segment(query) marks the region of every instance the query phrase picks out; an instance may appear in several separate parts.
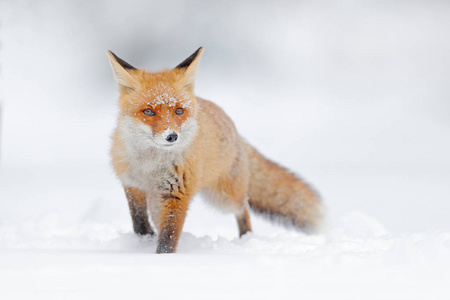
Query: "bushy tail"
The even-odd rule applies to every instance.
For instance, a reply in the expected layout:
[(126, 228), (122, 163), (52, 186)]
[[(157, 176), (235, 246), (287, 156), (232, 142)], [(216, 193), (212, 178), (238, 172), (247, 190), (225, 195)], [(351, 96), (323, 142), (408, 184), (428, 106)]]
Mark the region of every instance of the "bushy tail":
[(248, 152), (250, 164), (249, 204), (251, 209), (255, 212), (286, 225), (290, 225), (303, 230), (309, 233), (319, 231), (323, 215), (323, 207), (318, 195), (314, 190), (296, 176), (285, 169), (270, 161), (265, 158), (252, 147), (248, 145)]

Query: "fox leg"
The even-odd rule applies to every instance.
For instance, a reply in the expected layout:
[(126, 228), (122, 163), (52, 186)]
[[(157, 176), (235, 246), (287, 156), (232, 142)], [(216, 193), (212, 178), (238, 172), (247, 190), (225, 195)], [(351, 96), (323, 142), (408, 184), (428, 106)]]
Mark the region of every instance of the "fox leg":
[(175, 253), (177, 247), (179, 238), (180, 238), (186, 215), (190, 199), (178, 193), (178, 195), (170, 194), (162, 195), (162, 198), (160, 206), (159, 219), (159, 233), (156, 253)]
[(210, 186), (206, 189), (202, 190), (202, 194), (205, 200), (225, 212), (235, 214), (239, 231), (239, 237), (252, 230), (249, 215), (249, 207), (247, 193), (247, 182), (245, 178), (238, 180), (231, 180), (228, 178), (223, 178), (215, 184)]
[(248, 204), (245, 204), (241, 211), (242, 212), (237, 213), (236, 215), (236, 219), (238, 224), (239, 232), (239, 237), (252, 230), (249, 215)]
[(154, 235), (154, 232), (150, 225), (148, 218), (146, 198), (145, 193), (137, 189), (129, 187), (125, 187), (124, 189), (128, 201), (130, 212), (132, 219), (134, 232), (139, 235)]
[[(239, 237), (252, 230), (249, 215), (249, 207), (246, 196), (242, 196), (240, 192), (237, 196), (235, 190), (231, 190), (226, 191), (219, 186), (213, 186), (203, 190), (202, 194), (205, 200), (219, 209), (227, 213), (231, 213), (235, 214), (239, 231)], [(232, 185), (227, 184), (228, 187)]]

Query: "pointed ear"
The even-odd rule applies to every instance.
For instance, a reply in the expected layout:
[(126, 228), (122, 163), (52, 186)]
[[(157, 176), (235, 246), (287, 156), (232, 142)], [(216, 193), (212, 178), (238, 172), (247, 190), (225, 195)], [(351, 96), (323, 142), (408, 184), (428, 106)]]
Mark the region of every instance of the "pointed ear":
[(117, 56), (112, 52), (108, 50), (107, 53), (113, 72), (116, 81), (120, 87), (125, 87), (133, 89), (137, 86), (137, 81), (129, 71), (132, 70), (137, 70), (137, 69)]
[(191, 89), (193, 90), (197, 71), (198, 67), (201, 57), (203, 51), (203, 47), (200, 47), (199, 49), (177, 66), (174, 68), (176, 69), (184, 71), (182, 75), (182, 81), (184, 88)]

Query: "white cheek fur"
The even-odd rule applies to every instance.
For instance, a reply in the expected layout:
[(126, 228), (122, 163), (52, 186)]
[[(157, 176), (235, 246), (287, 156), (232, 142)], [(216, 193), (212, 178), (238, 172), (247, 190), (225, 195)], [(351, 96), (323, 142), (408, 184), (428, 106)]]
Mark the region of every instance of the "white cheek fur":
[(126, 148), (142, 151), (148, 150), (150, 148), (157, 148), (162, 149), (165, 151), (183, 151), (194, 139), (197, 134), (198, 128), (198, 122), (193, 118), (187, 120), (181, 127), (178, 133), (179, 137), (176, 143), (174, 143), (172, 147), (163, 147), (167, 144), (166, 137), (168, 132), (173, 130), (169, 128), (161, 134), (154, 134), (149, 126), (144, 123), (138, 121), (129, 116), (121, 118), (118, 125)]
[(130, 150), (134, 148), (135, 150), (142, 149), (148, 149), (149, 147), (156, 146), (152, 138), (153, 134), (151, 127), (141, 122), (137, 121), (127, 115), (119, 120), (118, 126), (124, 143), (126, 148)]

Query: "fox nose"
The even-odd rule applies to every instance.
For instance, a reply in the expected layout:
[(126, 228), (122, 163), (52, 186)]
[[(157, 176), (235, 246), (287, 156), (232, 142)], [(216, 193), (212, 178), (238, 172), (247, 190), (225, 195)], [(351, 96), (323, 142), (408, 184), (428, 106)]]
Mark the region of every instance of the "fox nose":
[(176, 133), (170, 133), (166, 138), (167, 141), (171, 143), (175, 142), (176, 140), (177, 142), (178, 136)]

